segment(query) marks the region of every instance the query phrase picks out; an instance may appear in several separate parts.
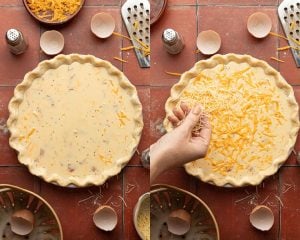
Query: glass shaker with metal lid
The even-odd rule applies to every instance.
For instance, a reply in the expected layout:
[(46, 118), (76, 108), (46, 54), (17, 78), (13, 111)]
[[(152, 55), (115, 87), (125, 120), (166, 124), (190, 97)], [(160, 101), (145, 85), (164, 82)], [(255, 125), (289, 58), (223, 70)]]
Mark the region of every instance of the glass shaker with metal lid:
[(171, 54), (177, 54), (181, 52), (184, 47), (184, 42), (182, 37), (179, 33), (172, 29), (166, 29), (165, 31), (164, 29), (162, 36), (162, 40), (164, 44), (164, 46), (167, 52)]
[(13, 54), (18, 55), (24, 52), (27, 48), (27, 44), (22, 33), (16, 29), (9, 29), (6, 34), (6, 41), (10, 50)]

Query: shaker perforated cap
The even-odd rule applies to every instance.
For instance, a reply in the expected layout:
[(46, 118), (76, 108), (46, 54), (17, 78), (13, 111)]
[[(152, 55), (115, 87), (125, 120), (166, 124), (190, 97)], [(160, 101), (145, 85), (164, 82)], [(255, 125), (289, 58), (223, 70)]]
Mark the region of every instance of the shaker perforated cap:
[(20, 32), (18, 30), (14, 29), (9, 29), (6, 34), (8, 40), (12, 42), (13, 42), (17, 41), (20, 37)]
[(166, 29), (165, 31), (164, 29), (163, 35), (163, 39), (166, 41), (171, 42), (175, 40), (176, 38), (176, 32), (172, 29)]

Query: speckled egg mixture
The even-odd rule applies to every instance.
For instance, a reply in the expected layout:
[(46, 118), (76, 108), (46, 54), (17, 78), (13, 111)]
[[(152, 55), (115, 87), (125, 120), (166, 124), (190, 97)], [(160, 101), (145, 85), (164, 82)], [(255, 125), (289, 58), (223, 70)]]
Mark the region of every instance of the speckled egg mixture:
[(33, 160), (34, 164), (38, 167), (40, 172), (46, 171), (50, 174), (66, 177), (71, 180), (89, 175), (109, 174), (119, 160), (135, 147), (136, 142), (131, 135), (136, 125), (132, 118), (136, 112), (126, 89), (120, 87), (118, 75), (109, 74), (105, 67), (96, 67), (89, 63), (81, 64), (75, 61), (69, 65), (64, 64), (55, 69), (48, 70), (42, 76), (35, 79), (32, 84), (24, 93), (24, 101), (19, 105), (18, 118), (15, 127), (18, 131), (19, 150), (24, 162)]

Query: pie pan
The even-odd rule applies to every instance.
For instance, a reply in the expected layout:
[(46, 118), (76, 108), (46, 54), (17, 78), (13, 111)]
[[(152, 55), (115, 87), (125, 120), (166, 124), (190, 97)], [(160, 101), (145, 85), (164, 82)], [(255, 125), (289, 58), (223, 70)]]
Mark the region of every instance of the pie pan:
[[(34, 193), (16, 186), (5, 184), (0, 184), (0, 232), (1, 236), (0, 239), (28, 239), (32, 240), (43, 239), (50, 239), (63, 240), (63, 234), (61, 225), (59, 220), (56, 214), (50, 205), (42, 198), (38, 195)], [(30, 211), (34, 214), (34, 227), (31, 233), (25, 236), (21, 236), (14, 234), (11, 230), (11, 217), (16, 211), (26, 209)]]
[(18, 160), (29, 168), (31, 173), (42, 178), (48, 182), (67, 187), (83, 187), (93, 185), (101, 185), (110, 177), (118, 174), (131, 158), (135, 152), (140, 139), (143, 126), (142, 107), (135, 88), (121, 71), (108, 62), (90, 55), (70, 54), (72, 55), (59, 55), (52, 59), (41, 62), (36, 68), (25, 75), (24, 79), (15, 89), (14, 96), (11, 100), (9, 106), (10, 115), (7, 124), (11, 134), (10, 139), (10, 146), (18, 152)]
[[(151, 220), (151, 239), (202, 239), (219, 240), (220, 237), (218, 225), (212, 212), (205, 202), (192, 193), (176, 187), (167, 185), (154, 185), (151, 187), (150, 198)], [(167, 227), (167, 220), (172, 211), (182, 209), (191, 214), (191, 223), (189, 231), (185, 234), (180, 236), (170, 233)]]
[[(172, 109), (178, 106), (182, 101), (188, 103), (190, 107), (200, 103), (208, 114), (212, 127), (212, 135), (207, 154), (204, 158), (186, 164), (185, 169), (188, 173), (204, 181), (218, 186), (233, 187), (239, 187), (247, 185), (258, 185), (267, 177), (274, 174), (286, 160), (294, 147), (299, 128), (299, 108), (292, 88), (277, 71), (265, 62), (248, 55), (229, 54), (225, 55), (216, 55), (207, 60), (198, 61), (192, 69), (182, 74), (179, 82), (172, 87), (170, 96), (165, 105), (167, 116), (172, 115)], [(173, 127), (166, 117), (164, 124), (167, 131), (171, 131)]]
[[(30, 14), (30, 15), (38, 21), (45, 24), (50, 25), (57, 25), (65, 23), (69, 21), (77, 15), (81, 9), (84, 4), (85, 0), (80, 0), (80, 4), (79, 4), (74, 12), (70, 15), (66, 15), (66, 18), (62, 20), (51, 20), (51, 19), (53, 16), (53, 12), (51, 11), (42, 12), (36, 13), (31, 9), (28, 2), (33, 0), (23, 0), (23, 3), (26, 9)], [(48, 17), (41, 17), (43, 16), (42, 14), (48, 15), (46, 16)]]

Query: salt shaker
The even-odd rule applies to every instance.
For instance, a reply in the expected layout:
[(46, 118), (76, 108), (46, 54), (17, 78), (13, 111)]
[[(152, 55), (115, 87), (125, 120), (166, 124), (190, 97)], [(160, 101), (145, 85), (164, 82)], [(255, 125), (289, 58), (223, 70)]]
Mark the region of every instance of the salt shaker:
[(10, 50), (13, 54), (18, 55), (24, 52), (27, 48), (27, 44), (23, 36), (22, 32), (17, 30), (18, 29), (9, 29), (6, 34), (6, 41)]
[(174, 30), (169, 28), (169, 29), (164, 30), (162, 36), (162, 40), (164, 44), (164, 46), (167, 52), (171, 54), (177, 54), (181, 52), (184, 47), (184, 42), (182, 37), (179, 33)]

